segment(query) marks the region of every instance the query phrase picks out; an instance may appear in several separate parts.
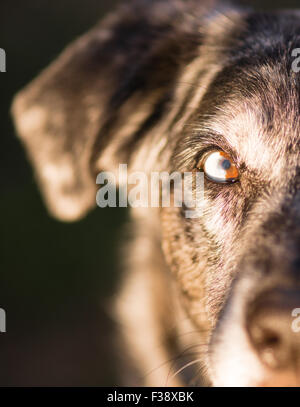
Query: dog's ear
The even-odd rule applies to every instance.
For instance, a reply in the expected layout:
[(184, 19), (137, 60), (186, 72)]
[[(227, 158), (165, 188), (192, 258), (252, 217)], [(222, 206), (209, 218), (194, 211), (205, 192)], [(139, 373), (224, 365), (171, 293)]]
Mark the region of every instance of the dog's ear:
[[(64, 220), (73, 220), (79, 218), (95, 205), (96, 189), (96, 173), (101, 170), (113, 171), (118, 163), (129, 163), (132, 156), (155, 123), (162, 119), (171, 97), (180, 67), (192, 60), (201, 42), (201, 35), (195, 10), (197, 4), (197, 14), (204, 12), (197, 1), (191, 0), (166, 1), (162, 0), (153, 2), (140, 0), (137, 4), (122, 8), (67, 48), (52, 65), (15, 97), (12, 110), (18, 134), (26, 147), (50, 211), (57, 217)], [(192, 11), (185, 8), (193, 6)]]

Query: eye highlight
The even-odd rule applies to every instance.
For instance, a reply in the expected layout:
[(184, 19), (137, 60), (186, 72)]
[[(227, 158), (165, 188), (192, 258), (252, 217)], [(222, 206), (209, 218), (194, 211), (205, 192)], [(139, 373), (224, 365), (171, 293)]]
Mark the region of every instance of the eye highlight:
[(236, 182), (239, 178), (239, 172), (231, 157), (226, 153), (222, 151), (217, 150), (211, 152), (207, 155), (202, 163), (201, 168), (204, 172), (207, 178), (215, 182), (222, 183), (231, 183)]

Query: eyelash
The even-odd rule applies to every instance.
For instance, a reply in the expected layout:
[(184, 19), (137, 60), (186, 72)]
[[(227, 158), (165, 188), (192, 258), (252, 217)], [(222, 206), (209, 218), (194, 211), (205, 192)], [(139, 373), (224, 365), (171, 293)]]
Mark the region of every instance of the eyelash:
[[(198, 167), (202, 167), (204, 163), (206, 157), (209, 152), (214, 151), (224, 151), (217, 146), (211, 145), (201, 150), (201, 152), (196, 156), (195, 163), (195, 169), (202, 170), (202, 169)], [(199, 164), (200, 162), (200, 166)]]
[(197, 155), (195, 163), (195, 168), (202, 171), (204, 170), (202, 168), (205, 161), (205, 159), (210, 152), (215, 151), (225, 151), (216, 145), (210, 145), (201, 150), (201, 152)]

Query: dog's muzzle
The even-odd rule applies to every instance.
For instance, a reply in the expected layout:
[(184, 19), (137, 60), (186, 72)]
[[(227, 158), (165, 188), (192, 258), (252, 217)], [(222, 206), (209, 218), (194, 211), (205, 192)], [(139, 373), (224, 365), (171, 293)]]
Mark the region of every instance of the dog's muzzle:
[(243, 386), (300, 386), (300, 233), (299, 192), (295, 200), (281, 211), (266, 217), (264, 222), (251, 231), (248, 242), (243, 249), (243, 256), (237, 267), (237, 276), (233, 284), (226, 303), (212, 338), (212, 356), (211, 360), (215, 379), (214, 384), (229, 386), (237, 384)]
[(296, 320), (298, 312), (300, 316), (300, 287), (296, 288), (292, 287), (277, 287), (275, 288), (263, 291), (248, 305), (246, 319), (246, 329), (251, 343), (260, 360), (267, 368), (270, 374), (270, 379), (260, 385), (268, 386), (287, 386), (289, 385), (300, 386), (300, 322), (299, 328)]

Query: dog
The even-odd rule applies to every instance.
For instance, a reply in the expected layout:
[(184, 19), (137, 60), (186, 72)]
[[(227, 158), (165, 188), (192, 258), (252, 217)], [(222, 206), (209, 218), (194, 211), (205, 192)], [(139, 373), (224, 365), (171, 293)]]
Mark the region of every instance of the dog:
[(116, 173), (119, 163), (126, 163), (130, 172), (177, 171), (204, 174), (204, 197), (200, 203), (201, 217), (187, 218), (183, 207), (131, 208), (132, 238), (124, 253), (127, 269), (115, 307), (123, 337), (122, 344), (129, 361), (125, 376), (127, 385), (162, 386), (298, 386), (300, 382), (300, 334), (293, 324), (300, 301), (300, 76), (293, 67), (297, 63), (295, 52), (300, 46), (300, 12), (295, 10), (264, 12), (212, 0), (139, 0), (123, 5), (67, 48), (56, 61), (15, 97), (12, 108), (17, 131), (34, 166), (37, 179), (51, 214), (64, 221), (74, 221), (85, 215), (95, 204), (97, 174), (102, 171)]

